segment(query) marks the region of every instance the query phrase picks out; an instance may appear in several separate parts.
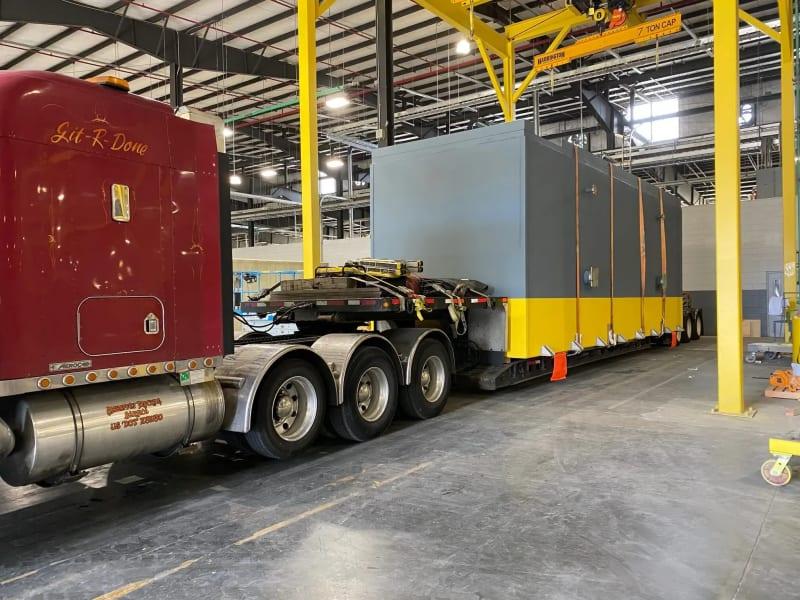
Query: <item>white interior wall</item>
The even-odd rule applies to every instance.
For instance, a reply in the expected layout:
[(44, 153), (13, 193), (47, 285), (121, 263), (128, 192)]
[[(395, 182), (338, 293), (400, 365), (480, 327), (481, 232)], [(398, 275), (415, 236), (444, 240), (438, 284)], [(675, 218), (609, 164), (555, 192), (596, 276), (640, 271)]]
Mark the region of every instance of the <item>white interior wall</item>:
[[(340, 265), (349, 260), (369, 257), (371, 253), (370, 237), (366, 237), (329, 240), (324, 240), (322, 250), (322, 261), (332, 265)], [(286, 244), (273, 244), (253, 247), (233, 248), (233, 260), (259, 260), (281, 262), (302, 262), (302, 243), (288, 243)]]
[[(782, 198), (766, 198), (741, 203), (742, 234), (742, 290), (764, 290), (766, 285), (766, 271), (782, 271)], [(682, 215), (683, 253), (683, 290), (715, 290), (715, 205), (684, 206)]]

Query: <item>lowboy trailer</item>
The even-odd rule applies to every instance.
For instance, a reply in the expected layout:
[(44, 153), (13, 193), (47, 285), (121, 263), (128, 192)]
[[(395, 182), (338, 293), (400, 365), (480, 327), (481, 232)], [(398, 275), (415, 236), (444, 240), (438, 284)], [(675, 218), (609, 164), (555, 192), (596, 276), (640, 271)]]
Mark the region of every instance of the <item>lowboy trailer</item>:
[[(165, 454), (196, 441), (218, 438), (265, 457), (286, 458), (309, 446), (326, 423), (338, 436), (361, 443), (384, 432), (398, 410), (415, 419), (433, 418), (444, 409), (454, 380), (490, 390), (554, 373), (561, 376), (569, 366), (675, 339), (664, 272), (656, 293), (642, 293), (636, 306), (649, 321), (626, 338), (609, 323), (591, 330), (592, 344), (580, 345), (580, 333), (562, 349), (562, 331), (552, 341), (533, 330), (536, 304), (496, 294), (499, 285), (455, 277), (427, 277), (416, 260), (358, 260), (338, 268), (321, 267), (313, 279), (287, 282), (241, 304), (244, 313), (275, 315), (273, 323), (294, 323), (297, 332), (283, 337), (255, 330), (234, 343), (227, 165), (220, 123), (207, 116), (130, 95), (119, 80), (88, 82), (49, 73), (5, 72), (0, 74), (0, 236), (6, 259), (0, 262), (0, 321), (6, 331), (0, 346), (0, 475), (9, 485), (52, 484), (80, 477), (89, 468), (147, 453)], [(584, 296), (595, 296), (599, 274), (591, 267)], [(572, 300), (578, 318), (583, 305)]]

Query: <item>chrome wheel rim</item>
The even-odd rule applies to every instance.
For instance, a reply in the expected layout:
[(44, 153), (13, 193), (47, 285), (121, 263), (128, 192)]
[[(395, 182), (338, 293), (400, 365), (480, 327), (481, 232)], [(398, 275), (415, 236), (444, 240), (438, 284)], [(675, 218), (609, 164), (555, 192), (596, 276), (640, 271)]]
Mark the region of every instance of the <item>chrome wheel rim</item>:
[(444, 389), (446, 375), (443, 361), (437, 356), (431, 356), (423, 363), (420, 376), (420, 382), (423, 395), (427, 402), (436, 403), (440, 398)]
[(276, 393), (272, 405), (272, 413), (273, 427), (278, 436), (285, 441), (294, 442), (304, 438), (312, 428), (318, 409), (318, 399), (316, 390), (312, 384), (307, 378), (300, 376), (294, 376), (284, 381)]
[(691, 338), (693, 335), (693, 326), (691, 318), (687, 320), (686, 333), (687, 337)]
[(383, 370), (377, 367), (370, 367), (360, 376), (356, 389), (356, 405), (359, 413), (364, 420), (371, 422), (378, 420), (384, 413), (388, 405), (389, 397), (389, 381), (387, 376)]

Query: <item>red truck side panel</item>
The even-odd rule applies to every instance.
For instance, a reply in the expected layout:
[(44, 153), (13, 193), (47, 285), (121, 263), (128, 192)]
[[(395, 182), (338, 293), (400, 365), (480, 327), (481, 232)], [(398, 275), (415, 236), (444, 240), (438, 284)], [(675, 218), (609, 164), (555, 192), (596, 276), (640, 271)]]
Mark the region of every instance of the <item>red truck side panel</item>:
[[(0, 248), (0, 319), (4, 332), (0, 345), (0, 381), (43, 376), (59, 371), (56, 364), (91, 361), (91, 370), (219, 355), (222, 351), (222, 324), (217, 159), (213, 127), (175, 118), (167, 106), (79, 80), (48, 73), (0, 72)], [(111, 192), (115, 185), (126, 193)]]

